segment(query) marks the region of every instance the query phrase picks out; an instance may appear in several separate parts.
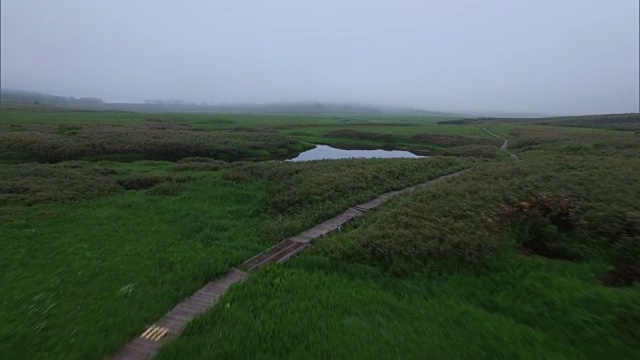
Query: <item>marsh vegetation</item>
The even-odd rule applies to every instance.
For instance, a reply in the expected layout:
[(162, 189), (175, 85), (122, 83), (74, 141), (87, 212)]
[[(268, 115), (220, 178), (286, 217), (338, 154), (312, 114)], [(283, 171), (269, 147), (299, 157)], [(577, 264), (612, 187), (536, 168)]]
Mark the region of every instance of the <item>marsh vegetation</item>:
[[(109, 355), (199, 287), (271, 245), (384, 192), (398, 190), (467, 168), (472, 171), (396, 198), (336, 234), (322, 240), (287, 264), (270, 266), (232, 289), (212, 310), (190, 324), (184, 334), (161, 350), (160, 358), (370, 358), (382, 352), (400, 357), (509, 358), (530, 356), (575, 358), (594, 357), (633, 358), (639, 356), (640, 290), (640, 186), (640, 139), (628, 114), (617, 120), (629, 126), (611, 128), (589, 119), (519, 121), (494, 119), (458, 124), (435, 124), (439, 119), (415, 117), (307, 117), (181, 114), (146, 115), (102, 112), (78, 114), (57, 110), (0, 109), (0, 265), (2, 272), (0, 351), (10, 358), (101, 358)], [(429, 150), (432, 156), (416, 159), (352, 159), (303, 162), (261, 161), (285, 158), (313, 146), (314, 142), (354, 148), (396, 148)], [(499, 147), (501, 141), (481, 130), (486, 127), (510, 141), (510, 147), (523, 161), (515, 162)]]

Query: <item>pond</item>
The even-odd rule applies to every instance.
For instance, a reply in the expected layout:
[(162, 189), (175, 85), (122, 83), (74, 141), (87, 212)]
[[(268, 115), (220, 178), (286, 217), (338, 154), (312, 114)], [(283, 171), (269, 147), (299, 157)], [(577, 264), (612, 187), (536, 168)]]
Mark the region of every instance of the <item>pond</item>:
[(416, 155), (408, 151), (398, 150), (384, 150), (380, 149), (372, 150), (347, 150), (334, 148), (326, 145), (317, 145), (316, 148), (303, 152), (296, 157), (288, 160), (297, 162), (302, 161), (306, 161), (326, 159), (364, 158), (419, 158), (423, 156)]

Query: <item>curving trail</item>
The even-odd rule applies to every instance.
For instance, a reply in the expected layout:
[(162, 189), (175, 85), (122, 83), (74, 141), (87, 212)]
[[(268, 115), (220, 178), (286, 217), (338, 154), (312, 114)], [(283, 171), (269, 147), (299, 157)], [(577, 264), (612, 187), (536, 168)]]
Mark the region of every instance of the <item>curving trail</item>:
[[(521, 159), (515, 154), (508, 151), (508, 138), (504, 138), (503, 144), (502, 144), (500, 148), (501, 150), (506, 152), (515, 160), (520, 161)], [(500, 138), (500, 136), (499, 136), (488, 129), (488, 127), (486, 127), (481, 130), (496, 138)]]
[(341, 230), (343, 225), (359, 217), (385, 203), (398, 195), (414, 191), (419, 188), (429, 186), (448, 178), (462, 174), (472, 169), (466, 169), (437, 178), (418, 185), (382, 194), (372, 200), (352, 207), (340, 214), (295, 236), (286, 239), (266, 250), (249, 259), (237, 268), (230, 269), (223, 277), (210, 282), (190, 297), (177, 305), (164, 316), (152, 325), (148, 326), (142, 334), (128, 343), (111, 358), (119, 360), (137, 360), (153, 358), (164, 344), (179, 335), (190, 320), (211, 308), (232, 284), (243, 281), (250, 274), (271, 263), (282, 263), (310, 246), (312, 240), (325, 236), (330, 233)]
[(484, 127), (486, 128), (481, 129), (486, 132), (492, 136), (496, 138), (501, 138), (498, 135), (492, 132), (487, 128), (489, 127)]

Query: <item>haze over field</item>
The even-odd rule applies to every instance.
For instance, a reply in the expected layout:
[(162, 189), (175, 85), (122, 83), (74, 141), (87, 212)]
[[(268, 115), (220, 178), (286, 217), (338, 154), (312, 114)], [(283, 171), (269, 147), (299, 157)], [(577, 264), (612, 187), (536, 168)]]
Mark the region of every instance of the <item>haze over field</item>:
[(638, 0), (596, 1), (454, 1), (443, 3), (420, 1), (211, 1), (87, 1), (3, 0), (1, 7), (1, 65), (2, 87), (46, 92), (59, 95), (97, 97), (113, 102), (139, 102), (149, 99), (176, 99), (213, 102), (341, 101), (415, 106), (438, 111), (494, 111), (574, 114), (638, 112), (640, 107), (639, 8)]

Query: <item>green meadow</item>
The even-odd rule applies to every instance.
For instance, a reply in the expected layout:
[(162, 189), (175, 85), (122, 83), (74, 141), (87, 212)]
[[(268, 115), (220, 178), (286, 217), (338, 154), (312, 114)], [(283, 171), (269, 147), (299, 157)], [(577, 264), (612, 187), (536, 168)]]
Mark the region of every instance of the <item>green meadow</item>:
[[(0, 108), (0, 324), (0, 353), (10, 359), (103, 359), (113, 353), (197, 289), (266, 248), (380, 194), (422, 183), (466, 168), (471, 171), (400, 196), (312, 246), (286, 264), (271, 265), (232, 287), (211, 310), (189, 323), (184, 333), (161, 349), (159, 359), (440, 358), (603, 358), (632, 359), (640, 357), (640, 138), (636, 128), (637, 114), (602, 118), (500, 119), (454, 123), (439, 116), (317, 116), (165, 113), (161, 114), (6, 106)], [(344, 148), (410, 149), (430, 156), (418, 159), (356, 159), (286, 162), (318, 143)], [(501, 152), (502, 137), (509, 139), (509, 149)], [(485, 128), (501, 136), (496, 140)]]

